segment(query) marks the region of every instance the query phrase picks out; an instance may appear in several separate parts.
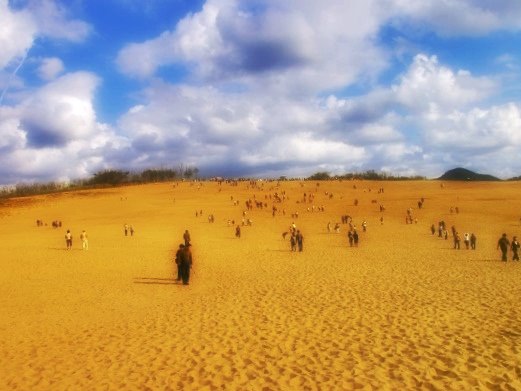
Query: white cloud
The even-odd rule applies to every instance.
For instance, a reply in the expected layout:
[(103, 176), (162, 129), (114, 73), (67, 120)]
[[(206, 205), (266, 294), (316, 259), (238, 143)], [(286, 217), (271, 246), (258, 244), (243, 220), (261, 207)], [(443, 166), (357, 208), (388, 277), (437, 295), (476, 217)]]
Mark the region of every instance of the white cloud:
[(99, 80), (93, 75), (85, 72), (77, 73), (67, 74), (51, 82), (29, 97), (22, 105), (21, 123), (26, 132), (29, 143), (35, 147), (62, 146), (74, 139), (90, 136), (93, 132), (96, 121), (96, 116), (92, 104), (93, 94)]
[(66, 8), (56, 1), (50, 0), (33, 0), (29, 2), (28, 11), (31, 12), (33, 19), (37, 27), (39, 35), (56, 39), (61, 39), (74, 42), (81, 42), (90, 34), (91, 30), (90, 25), (83, 21), (76, 19), (71, 19)]
[(54, 57), (50, 58), (45, 58), (41, 60), (41, 63), (38, 69), (38, 74), (41, 79), (48, 81), (56, 78), (60, 74), (64, 71), (64, 66), (62, 61), (59, 58)]
[(5, 107), (0, 106), (0, 154), (5, 154), (18, 149), (24, 148), (26, 144), (26, 140), (25, 133), (19, 127), (20, 110), (15, 108)]
[(0, 52), (0, 70), (10, 65), (14, 61), (24, 57), (29, 49), (33, 46), (35, 39), (39, 37), (45, 37), (62, 39), (77, 42), (84, 40), (91, 31), (91, 27), (86, 23), (82, 21), (68, 18), (66, 9), (54, 1), (48, 0), (34, 0), (29, 2), (28, 6), (22, 9), (12, 10), (9, 4), (8, 0), (0, 0), (0, 46), (2, 49)]
[(7, 0), (0, 0), (0, 48), (0, 69), (7, 67), (15, 59), (24, 57), (26, 53), (32, 46), (34, 38), (37, 33), (37, 28), (30, 13), (25, 10), (15, 11), (11, 11)]
[(425, 30), (431, 29), (441, 36), (448, 36), (465, 35), (474, 36), (483, 35), (495, 30), (516, 29), (521, 28), (521, 3), (516, 0), (446, 0), (442, 1), (434, 0), (425, 0), (421, 1), (411, 0), (390, 0), (391, 7), (390, 11), (394, 13), (396, 18), (395, 23), (413, 24)]
[(486, 109), (473, 109), (467, 112), (455, 111), (425, 125), (426, 131), (426, 139), (432, 147), (456, 151), (466, 151), (468, 155), (481, 151), (496, 151), (500, 153), (505, 147), (521, 147), (521, 106), (511, 103), (500, 106), (496, 106)]
[[(126, 45), (118, 52), (117, 65), (126, 75), (141, 78), (144, 86), (134, 105), (117, 121), (117, 131), (97, 120), (94, 101), (100, 77), (88, 72), (65, 73), (63, 63), (56, 57), (45, 58), (37, 71), (45, 85), (34, 90), (24, 89), (23, 80), (12, 79), (23, 92), (10, 99), (13, 106), (0, 108), (0, 167), (16, 167), (12, 173), (0, 169), (0, 175), (25, 178), (71, 178), (87, 175), (102, 167), (147, 168), (179, 163), (194, 164), (206, 173), (238, 175), (307, 175), (321, 169), (336, 173), (367, 169), (383, 169), (393, 173), (439, 175), (443, 167), (493, 160), (496, 174), (521, 170), (518, 155), (521, 133), (520, 107), (517, 103), (490, 104), (499, 88), (500, 78), (474, 75), (470, 70), (450, 68), (435, 56), (417, 51), (422, 42), (412, 42), (407, 50), (417, 55), (411, 60), (401, 56), (405, 68), (394, 77), (392, 86), (377, 84), (391, 60), (390, 48), (383, 46), (378, 33), (390, 22), (407, 37), (409, 27), (447, 36), (459, 34), (476, 35), (499, 29), (520, 28), (521, 8), (518, 1), (427, 0), (422, 2), (410, 0), (322, 0), (263, 0), (252, 3), (236, 0), (207, 0), (200, 11), (187, 15), (169, 30), (147, 40)], [(0, 56), (0, 87), (6, 84), (7, 66), (14, 67), (40, 36), (79, 42), (89, 34), (90, 26), (69, 16), (60, 3), (43, 0), (29, 1), (24, 11), (11, 11), (6, 0), (0, 0), (0, 43), (7, 43)], [(161, 67), (184, 65), (189, 73), (184, 83), (171, 84), (158, 78)], [(345, 92), (354, 85), (361, 88), (357, 96)], [(512, 65), (515, 57), (504, 57), (500, 60)]]
[(121, 154), (130, 146), (128, 139), (117, 134), (110, 126), (97, 122), (93, 104), (95, 90), (99, 82), (97, 76), (84, 72), (78, 72), (64, 75), (36, 90), (17, 105), (12, 107), (0, 106), (0, 176), (4, 183), (15, 183), (21, 181), (37, 181), (75, 179), (89, 176), (94, 172), (108, 166), (121, 164), (123, 158)]
[(464, 107), (470, 104), (475, 103), (488, 96), (493, 92), (495, 86), (492, 80), (483, 77), (479, 78), (473, 77), (468, 71), (462, 70), (456, 72), (439, 64), (436, 57), (419, 54), (414, 59), (406, 74), (401, 79), (399, 85), (393, 86), (393, 90), (399, 101), (408, 107), (420, 110), (428, 110), (435, 106), (445, 108)]
[(378, 31), (379, 21), (377, 4), (373, 1), (359, 1), (347, 3), (340, 1), (316, 2), (312, 1), (286, 2), (266, 1), (262, 12), (251, 12), (245, 2), (208, 0), (200, 12), (189, 15), (178, 23), (174, 30), (163, 32), (160, 36), (142, 43), (131, 43), (121, 50), (117, 61), (122, 71), (134, 76), (145, 77), (152, 76), (159, 67), (177, 63), (186, 64), (197, 78), (222, 82), (238, 81), (251, 88), (271, 88), (280, 92), (289, 90), (312, 91), (342, 87), (354, 81), (359, 77), (372, 77), (386, 65), (385, 54), (373, 41)]

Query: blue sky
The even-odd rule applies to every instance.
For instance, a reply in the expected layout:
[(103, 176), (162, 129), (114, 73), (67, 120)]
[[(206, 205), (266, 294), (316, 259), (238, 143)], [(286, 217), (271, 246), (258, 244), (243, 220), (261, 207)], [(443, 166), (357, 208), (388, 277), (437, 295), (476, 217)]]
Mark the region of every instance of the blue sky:
[(372, 169), (398, 175), (438, 176), (447, 170), (459, 166), (505, 178), (521, 175), (521, 2), (517, 0), (285, 0), (105, 0), (0, 0), (0, 184), (85, 178), (103, 169), (137, 170), (184, 165), (197, 166), (202, 175), (277, 177), (306, 177), (320, 170), (336, 174)]

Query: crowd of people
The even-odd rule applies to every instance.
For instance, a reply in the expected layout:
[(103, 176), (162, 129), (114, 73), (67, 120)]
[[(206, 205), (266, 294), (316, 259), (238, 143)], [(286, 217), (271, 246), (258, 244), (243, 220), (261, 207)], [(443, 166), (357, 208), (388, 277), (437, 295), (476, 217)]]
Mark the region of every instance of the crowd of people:
[[(236, 238), (241, 238), (241, 227), (252, 227), (252, 221), (248, 214), (254, 210), (262, 211), (266, 209), (274, 217), (278, 215), (285, 216), (284, 204), (290, 199), (285, 191), (279, 190), (269, 195), (265, 194), (263, 202), (254, 196), (245, 201), (245, 208), (242, 212), (242, 224), (237, 224), (235, 219), (228, 219), (228, 225), (234, 228)], [(473, 232), (460, 233), (453, 224), (449, 230), (445, 221), (442, 220), (430, 226), (431, 235), (445, 240), (449, 240), (449, 231), (452, 238), (452, 248), (459, 250), (463, 247), (468, 250), (477, 250), (477, 235)], [(176, 281), (181, 281), (183, 285), (188, 285), (190, 280), (190, 273), (193, 264), (192, 247), (190, 234), (187, 229), (183, 234), (183, 241), (176, 250), (175, 255), (176, 273), (177, 271)], [(340, 223), (327, 222), (327, 233), (344, 231), (342, 224), (347, 224), (347, 242), (349, 247), (358, 247), (360, 242), (360, 234), (355, 225), (351, 215), (345, 214), (340, 216)], [(497, 241), (497, 248), (501, 253), (501, 260), (507, 262), (510, 253), (512, 261), (519, 261), (519, 252), (521, 245), (515, 235), (511, 240), (505, 232)], [(295, 221), (298, 221), (299, 212), (295, 211), (290, 215), (294, 219), (288, 231), (283, 233), (283, 240), (289, 240), (289, 252), (303, 252), (304, 236), (301, 229), (297, 229)], [(315, 207), (316, 193), (304, 193), (302, 197), (298, 198), (296, 203), (305, 203), (312, 206), (303, 206), (301, 211), (325, 211), (324, 206)], [(89, 250), (89, 242), (87, 233), (84, 229), (79, 236), (82, 250)], [(70, 229), (67, 229), (65, 235), (65, 245), (67, 250), (71, 250), (73, 246), (73, 235)], [(418, 223), (411, 207), (406, 210), (406, 224)], [(134, 236), (135, 231), (131, 224), (125, 223), (123, 227), (124, 236)], [(450, 213), (459, 215), (461, 210), (457, 207), (450, 207)], [(425, 200), (423, 196), (417, 204), (418, 210), (423, 209)], [(362, 220), (362, 234), (367, 232), (367, 220)], [(215, 223), (215, 215), (208, 213), (208, 223)], [(380, 223), (383, 224), (383, 213), (385, 209), (380, 203)], [(333, 193), (325, 192), (326, 198), (325, 202), (333, 199)], [(195, 210), (195, 216), (200, 218), (203, 214), (203, 210)], [(231, 196), (234, 207), (241, 204), (237, 199)], [(39, 227), (48, 225), (39, 219), (35, 223)], [(61, 221), (53, 221), (53, 227), (62, 227)], [(353, 206), (358, 206), (360, 200), (354, 199)], [(380, 188), (378, 194), (384, 193), (384, 189)], [(268, 202), (273, 203), (272, 207), (268, 209)], [(377, 204), (377, 199), (370, 202)], [(419, 216), (424, 212), (418, 212)], [(275, 206), (283, 204), (279, 207)]]

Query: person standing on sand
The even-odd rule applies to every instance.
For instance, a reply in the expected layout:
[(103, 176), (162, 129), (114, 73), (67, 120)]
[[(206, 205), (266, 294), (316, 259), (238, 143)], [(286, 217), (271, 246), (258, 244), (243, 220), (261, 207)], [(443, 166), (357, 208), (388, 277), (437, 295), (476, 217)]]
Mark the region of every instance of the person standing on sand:
[(132, 225), (129, 226), (130, 234), (132, 237), (134, 234), (134, 229)]
[(511, 248), (513, 255), (512, 261), (519, 261), (519, 256), (518, 252), (521, 246), (521, 245), (518, 241), (516, 236), (514, 236), (512, 241)]
[(470, 234), (468, 233), (464, 233), (464, 241), (466, 249), (469, 249), (470, 247)]
[(507, 237), (507, 233), (503, 233), (500, 239), (498, 240), (497, 249), (501, 249), (502, 254), (502, 258), (501, 260), (505, 262), (507, 261), (507, 253), (510, 243)]
[(190, 272), (192, 267), (193, 261), (192, 253), (190, 249), (191, 245), (185, 245), (180, 254), (180, 259), (181, 277), (183, 285), (189, 285)]
[(235, 230), (235, 234), (236, 238), (240, 238), (241, 236), (241, 230), (240, 225), (237, 225)]
[(455, 231), (453, 231), (454, 247), (454, 249), (460, 249), (460, 243), (461, 241), (459, 233)]
[(89, 249), (88, 240), (88, 236), (85, 230), (84, 229), (80, 235), (80, 238), (82, 242), (82, 248), (83, 250), (87, 250)]
[(353, 240), (355, 247), (358, 247), (359, 237), (358, 233), (356, 229), (354, 229), (353, 232)]
[(72, 238), (73, 240), (72, 233), (71, 234), (70, 230), (67, 230), (66, 235), (65, 233), (66, 247), (69, 250), (73, 249), (72, 248)]
[(470, 243), (471, 249), (476, 250), (476, 246), (477, 238), (475, 234), (473, 233), (471, 233), (470, 239)]
[(181, 255), (184, 249), (184, 244), (180, 244), (178, 249), (175, 255), (175, 261), (177, 268), (177, 276), (176, 281), (181, 281), (182, 277), (181, 257)]
[(126, 236), (128, 235), (128, 231), (129, 227), (128, 224), (125, 223), (124, 226), (124, 235)]
[(183, 233), (183, 238), (185, 243), (185, 247), (189, 246), (190, 244), (191, 239), (190, 234), (188, 230), (185, 230), (184, 235)]

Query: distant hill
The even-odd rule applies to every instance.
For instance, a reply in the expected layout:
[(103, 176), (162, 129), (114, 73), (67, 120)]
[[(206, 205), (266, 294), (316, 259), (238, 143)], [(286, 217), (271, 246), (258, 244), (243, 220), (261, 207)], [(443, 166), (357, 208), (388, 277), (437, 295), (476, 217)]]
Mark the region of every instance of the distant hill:
[(491, 175), (483, 174), (476, 173), (467, 169), (463, 168), (456, 168), (446, 172), (440, 177), (437, 179), (442, 180), (465, 181), (500, 181), (500, 179)]

